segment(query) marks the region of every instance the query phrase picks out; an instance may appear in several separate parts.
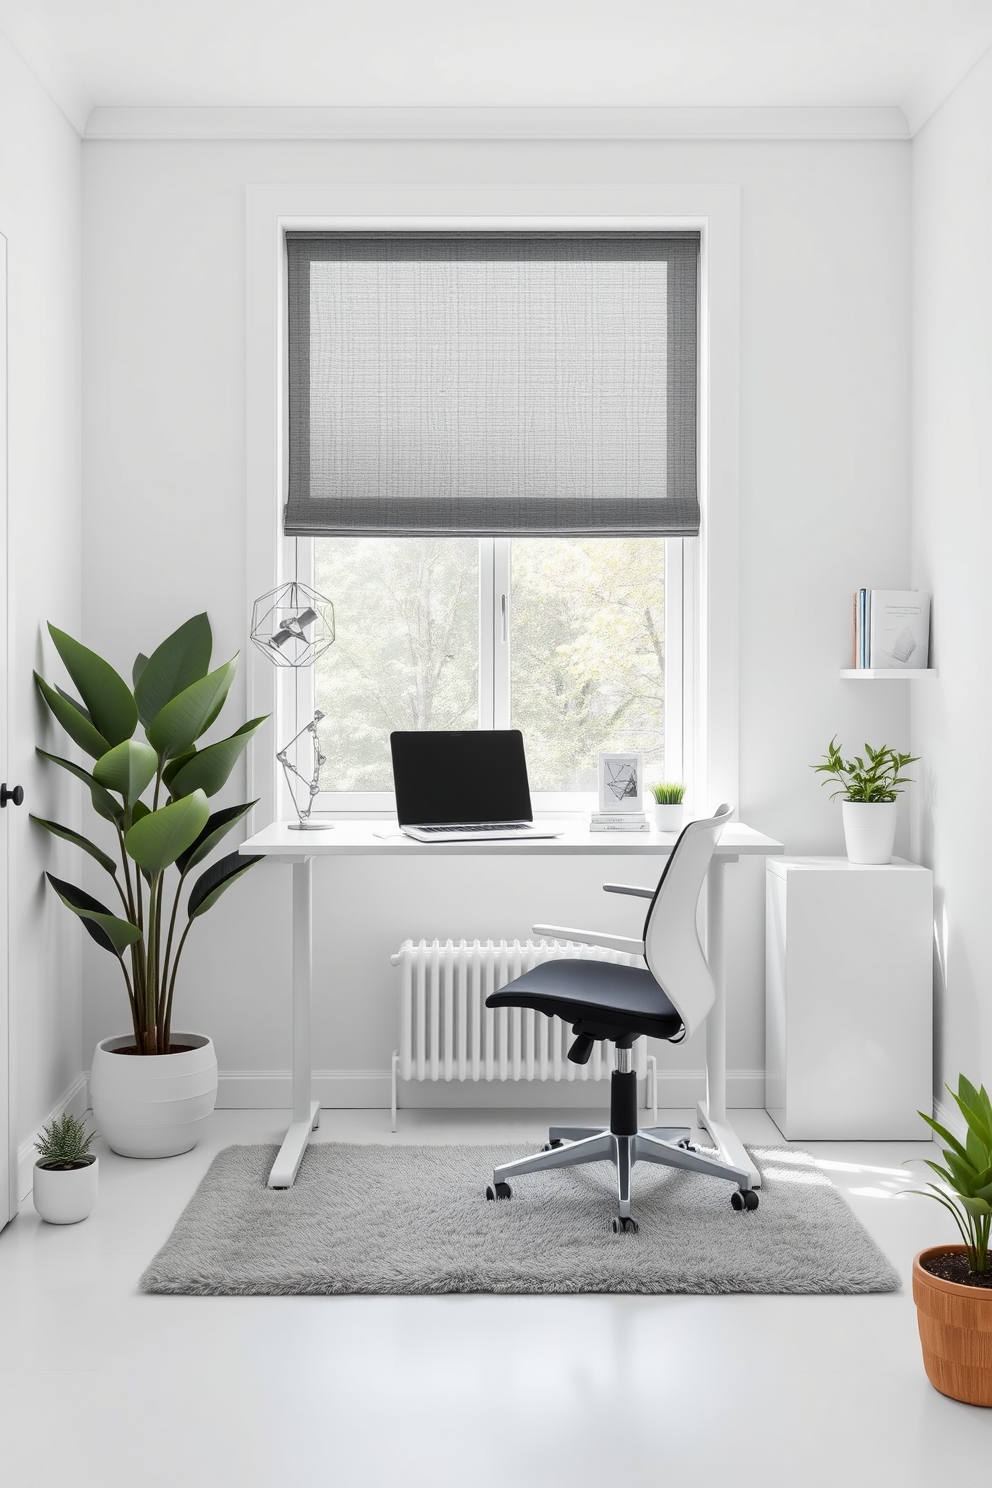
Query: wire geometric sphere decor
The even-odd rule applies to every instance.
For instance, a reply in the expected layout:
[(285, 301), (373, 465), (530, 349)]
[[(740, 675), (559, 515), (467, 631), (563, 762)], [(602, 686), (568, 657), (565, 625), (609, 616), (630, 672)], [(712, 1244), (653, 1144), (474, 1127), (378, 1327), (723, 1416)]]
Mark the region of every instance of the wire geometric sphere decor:
[(331, 601), (305, 584), (294, 580), (269, 591), (255, 601), (252, 616), (251, 639), (275, 666), (301, 668), (310, 666), (335, 640), (334, 608)]

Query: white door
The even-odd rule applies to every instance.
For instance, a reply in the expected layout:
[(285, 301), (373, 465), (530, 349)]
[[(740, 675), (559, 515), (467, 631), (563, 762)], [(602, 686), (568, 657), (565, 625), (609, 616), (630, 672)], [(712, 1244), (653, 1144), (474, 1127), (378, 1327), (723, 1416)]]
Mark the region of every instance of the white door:
[[(12, 1147), (14, 1127), (12, 1105), (12, 1059), (8, 995), (8, 967), (7, 850), (9, 811), (0, 809), (0, 1228), (13, 1217), (17, 1209), (16, 1162)], [(7, 627), (7, 239), (0, 233), (0, 778), (8, 766)]]

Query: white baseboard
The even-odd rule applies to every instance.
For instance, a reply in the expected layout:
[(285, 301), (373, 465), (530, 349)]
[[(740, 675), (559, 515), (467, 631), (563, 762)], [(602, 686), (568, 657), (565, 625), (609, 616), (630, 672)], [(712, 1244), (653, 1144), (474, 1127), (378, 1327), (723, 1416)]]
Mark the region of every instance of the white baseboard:
[(81, 1120), (88, 1108), (88, 1077), (84, 1074), (80, 1074), (55, 1106), (25, 1141), (20, 1144), (17, 1154), (17, 1190), (19, 1203), (23, 1203), (32, 1192), (34, 1166), (37, 1156), (35, 1145), (44, 1127), (67, 1111)]
[[(504, 1108), (604, 1107), (609, 1101), (608, 1081), (521, 1081), (400, 1081), (399, 1104), (408, 1108)], [(389, 1108), (391, 1099), (391, 1079), (388, 1071), (314, 1071), (312, 1096), (328, 1109)], [(289, 1109), (292, 1104), (291, 1076), (288, 1071), (222, 1071), (219, 1076), (218, 1109)], [(668, 1108), (693, 1108), (705, 1095), (704, 1071), (660, 1072), (658, 1080), (659, 1105)], [(762, 1108), (764, 1104), (764, 1071), (728, 1071), (727, 1105), (737, 1108)]]

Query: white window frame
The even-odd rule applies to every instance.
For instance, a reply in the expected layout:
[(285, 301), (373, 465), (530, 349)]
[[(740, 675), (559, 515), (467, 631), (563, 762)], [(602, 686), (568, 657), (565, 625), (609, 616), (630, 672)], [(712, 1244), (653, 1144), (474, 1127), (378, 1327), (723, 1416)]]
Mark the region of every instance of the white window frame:
[[(284, 538), (281, 525), (286, 486), (286, 276), (284, 236), (287, 230), (408, 231), (637, 231), (700, 230), (700, 281), (698, 467), (702, 521), (699, 539), (681, 541), (677, 580), (670, 588), (666, 625), (686, 616), (681, 646), (668, 645), (667, 687), (678, 689), (682, 702), (682, 756), (677, 771), (691, 779), (696, 809), (738, 799), (738, 734), (739, 188), (722, 186), (386, 186), (249, 186), (246, 201), (247, 616), (254, 598), (294, 575), (304, 579), (312, 568), (312, 541)], [(251, 646), (247, 680), (249, 714), (270, 713), (272, 722), (247, 746), (248, 789), (259, 800), (250, 822), (252, 832), (271, 820), (292, 819), (294, 810), (274, 754), (312, 713), (312, 674), (274, 667)], [(391, 796), (352, 794), (333, 816), (390, 814)], [(539, 809), (569, 809), (568, 797), (534, 797)], [(665, 772), (676, 775), (676, 753), (672, 749)]]
[[(692, 703), (693, 660), (696, 642), (691, 583), (684, 584), (684, 563), (693, 561), (684, 551), (693, 539), (667, 539), (665, 605), (665, 745), (666, 777), (673, 780), (685, 779), (685, 765), (688, 761), (690, 781), (695, 754), (692, 735), (695, 712)], [(478, 724), (483, 729), (512, 728), (510, 676), (510, 539), (479, 539), (479, 629), (478, 640), (479, 686)], [(313, 810), (321, 815), (366, 817), (392, 814), (395, 804), (392, 792), (357, 792), (323, 791), (315, 798)], [(291, 713), (279, 722), (286, 737), (292, 737), (312, 719), (316, 700), (314, 670), (308, 669), (299, 675)], [(535, 815), (595, 810), (596, 791), (584, 792), (531, 792)], [(315, 585), (314, 539), (296, 537), (296, 573), (306, 584)], [(690, 635), (689, 645), (684, 647), (684, 630)]]

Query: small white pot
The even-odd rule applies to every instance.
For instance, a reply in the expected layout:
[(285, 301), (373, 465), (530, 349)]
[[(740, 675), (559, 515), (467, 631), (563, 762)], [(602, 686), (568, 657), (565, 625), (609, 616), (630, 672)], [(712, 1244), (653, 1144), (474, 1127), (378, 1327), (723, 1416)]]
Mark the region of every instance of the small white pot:
[(681, 830), (684, 810), (684, 803), (665, 804), (655, 803), (655, 823), (658, 830), (662, 832), (677, 832)]
[(39, 1161), (35, 1163), (32, 1195), (35, 1209), (43, 1221), (52, 1224), (74, 1224), (87, 1218), (97, 1201), (99, 1162), (97, 1156), (90, 1156), (83, 1167), (68, 1169), (47, 1168)]
[(90, 1092), (95, 1124), (114, 1152), (125, 1156), (145, 1158), (173, 1156), (193, 1149), (216, 1102), (218, 1075), (216, 1055), (212, 1041), (203, 1035), (173, 1033), (172, 1042), (191, 1046), (188, 1052), (146, 1056), (114, 1053), (115, 1049), (134, 1045), (132, 1034), (105, 1039), (96, 1046), (90, 1079)]
[(869, 865), (887, 865), (892, 860), (897, 819), (897, 802), (862, 803), (844, 800), (842, 804), (843, 823), (848, 861), (856, 864)]

